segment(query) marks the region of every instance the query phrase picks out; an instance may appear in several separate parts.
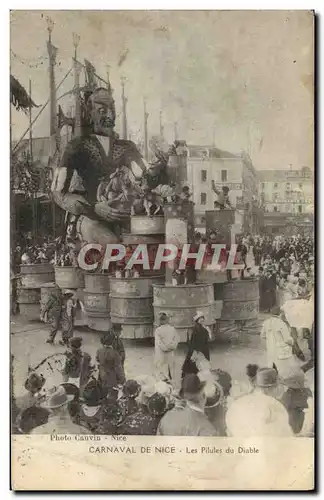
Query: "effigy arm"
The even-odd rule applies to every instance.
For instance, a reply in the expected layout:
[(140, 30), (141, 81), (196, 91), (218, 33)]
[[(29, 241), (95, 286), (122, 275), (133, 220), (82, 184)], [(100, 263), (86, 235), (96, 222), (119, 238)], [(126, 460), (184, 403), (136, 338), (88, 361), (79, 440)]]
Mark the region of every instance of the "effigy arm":
[(68, 190), (71, 180), (73, 172), (72, 170), (65, 167), (58, 167), (55, 171), (52, 186), (52, 197), (55, 203), (62, 208), (62, 209), (71, 213), (74, 215), (89, 215), (93, 210), (91, 206), (84, 196), (80, 194), (69, 193)]

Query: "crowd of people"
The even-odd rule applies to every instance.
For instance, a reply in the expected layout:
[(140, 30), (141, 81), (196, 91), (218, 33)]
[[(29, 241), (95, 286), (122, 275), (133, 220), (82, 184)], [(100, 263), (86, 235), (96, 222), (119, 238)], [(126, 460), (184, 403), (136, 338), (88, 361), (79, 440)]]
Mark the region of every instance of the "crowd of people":
[[(176, 367), (179, 336), (166, 313), (160, 313), (160, 325), (155, 329), (154, 374), (127, 381), (124, 365), (126, 353), (121, 337), (121, 325), (115, 325), (101, 338), (101, 345), (94, 359), (82, 349), (82, 337), (74, 337), (74, 322), (76, 299), (73, 292), (68, 290), (63, 294), (53, 294), (42, 313), (43, 319), (50, 324), (50, 335), (47, 342), (54, 345), (57, 332), (62, 331), (61, 345), (66, 347), (65, 364), (62, 374), (62, 383), (44, 394), (45, 379), (37, 373), (30, 373), (25, 383), (26, 396), (14, 399), (13, 424), (16, 433), (92, 433), (99, 434), (241, 436), (265, 435), (274, 436), (314, 436), (313, 394), (306, 382), (305, 374), (314, 367), (314, 319), (295, 324), (286, 305), (295, 299), (299, 310), (306, 301), (312, 300), (314, 285), (314, 241), (297, 235), (291, 238), (276, 237), (246, 236), (238, 242), (239, 260), (244, 263), (244, 269), (237, 279), (259, 276), (260, 290), (260, 308), (269, 313), (262, 326), (261, 337), (268, 357), (264, 365), (247, 365), (245, 375), (246, 387), (239, 397), (232, 396), (232, 376), (214, 366), (210, 348), (211, 332), (201, 311), (195, 311), (194, 323), (178, 379)], [(48, 262), (57, 259), (57, 242), (47, 240), (23, 252), (20, 246), (20, 263), (26, 253), (33, 263), (39, 259)], [(217, 239), (217, 234), (211, 233), (206, 238), (196, 234), (195, 244), (206, 241), (210, 247)], [(66, 246), (65, 251), (72, 259), (76, 248)]]
[(290, 238), (276, 237), (271, 240), (268, 236), (267, 238), (255, 237), (252, 243), (256, 266), (259, 266), (258, 270), (260, 290), (260, 311), (269, 312), (274, 305), (281, 306), (287, 301), (297, 298), (307, 298), (310, 294), (314, 287), (315, 281), (314, 258), (314, 242), (312, 238), (298, 235)]
[(77, 241), (62, 243), (61, 238), (42, 237), (33, 242), (27, 238), (23, 239), (22, 242), (16, 245), (11, 254), (11, 261), (12, 269), (19, 274), (19, 269), (20, 265), (28, 265), (48, 263), (58, 266), (66, 267), (67, 266), (77, 266), (77, 256), (80, 246)]
[(266, 344), (267, 360), (265, 366), (251, 365), (246, 366), (244, 391), (238, 397), (232, 396), (232, 378), (230, 373), (213, 367), (210, 345), (210, 332), (202, 312), (197, 311), (194, 319), (195, 323), (182, 366), (181, 381), (177, 380), (175, 365), (179, 338), (176, 330), (170, 323), (167, 314), (160, 313), (160, 323), (155, 332), (155, 374), (128, 380), (125, 371), (125, 359), (127, 354), (121, 338), (121, 325), (114, 325), (102, 338), (94, 360), (82, 349), (82, 337), (70, 337), (66, 344), (65, 363), (61, 373), (62, 383), (43, 394), (45, 379), (37, 372), (30, 373), (25, 383), (26, 395), (14, 399), (13, 423), (14, 431), (18, 433), (62, 434), (143, 435), (208, 436), (314, 436), (313, 393), (305, 384), (305, 373), (310, 367), (304, 368), (294, 351), (295, 340), (284, 316), (272, 316), (265, 321), (261, 335)]

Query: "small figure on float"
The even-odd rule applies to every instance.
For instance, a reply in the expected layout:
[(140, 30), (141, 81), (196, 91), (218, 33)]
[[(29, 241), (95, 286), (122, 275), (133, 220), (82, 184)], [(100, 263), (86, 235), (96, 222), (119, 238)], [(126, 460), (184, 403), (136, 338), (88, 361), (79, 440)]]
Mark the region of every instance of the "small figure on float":
[(221, 191), (217, 188), (214, 180), (212, 180), (212, 187), (213, 191), (217, 194), (218, 198), (214, 203), (214, 208), (218, 208), (221, 210), (223, 210), (227, 208), (232, 208), (232, 206), (229, 199), (229, 190), (228, 186), (222, 186), (222, 190)]

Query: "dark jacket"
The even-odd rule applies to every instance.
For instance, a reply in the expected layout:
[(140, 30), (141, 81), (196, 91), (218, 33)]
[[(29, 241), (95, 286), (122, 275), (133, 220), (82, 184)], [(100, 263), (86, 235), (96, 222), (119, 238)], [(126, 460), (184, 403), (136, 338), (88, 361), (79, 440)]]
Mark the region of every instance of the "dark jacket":
[(74, 349), (70, 352), (66, 352), (66, 360), (63, 372), (66, 378), (80, 378), (80, 391), (84, 388), (88, 381), (93, 370), (93, 366), (91, 364), (91, 357), (87, 352), (83, 352), (79, 349)]
[(125, 350), (122, 339), (117, 335), (115, 333), (115, 339), (113, 345), (114, 350), (118, 353), (121, 359), (122, 364), (124, 364), (125, 358)]
[(85, 405), (81, 405), (79, 417), (79, 423), (90, 431), (95, 434), (102, 434), (107, 435), (116, 434), (118, 425), (122, 419), (122, 415), (117, 403), (110, 400), (104, 400), (93, 413), (91, 406), (90, 408)]
[(151, 415), (146, 407), (142, 405), (137, 412), (133, 414), (128, 416), (124, 421), (118, 428), (118, 434), (129, 435), (156, 435), (158, 426), (160, 422), (162, 416), (155, 416)]
[(99, 381), (101, 382), (103, 390), (109, 390), (125, 382), (125, 376), (120, 356), (112, 347), (103, 346), (102, 348), (98, 349), (96, 356), (97, 361), (99, 366)]
[(191, 359), (192, 355), (194, 351), (201, 352), (205, 356), (208, 361), (210, 361), (209, 335), (208, 331), (203, 325), (196, 323), (193, 330), (189, 344), (188, 352), (182, 368), (182, 378), (187, 374), (192, 373), (197, 374), (198, 370), (195, 363)]
[(193, 330), (189, 345), (189, 353), (191, 358), (193, 351), (197, 351), (202, 353), (206, 358), (206, 359), (210, 361), (209, 335), (208, 331), (203, 325), (196, 323)]
[(136, 399), (126, 396), (122, 396), (118, 401), (117, 403), (122, 415), (123, 420), (127, 417), (137, 412), (139, 408), (139, 404), (136, 400)]

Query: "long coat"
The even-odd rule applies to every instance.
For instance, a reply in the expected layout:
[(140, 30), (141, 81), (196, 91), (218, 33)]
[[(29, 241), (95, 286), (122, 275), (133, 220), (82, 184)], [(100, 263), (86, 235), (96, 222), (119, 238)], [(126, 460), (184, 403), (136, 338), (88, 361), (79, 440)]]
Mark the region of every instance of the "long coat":
[(104, 392), (112, 389), (118, 385), (125, 383), (125, 376), (120, 356), (112, 347), (103, 346), (102, 348), (98, 349), (96, 356), (97, 361), (99, 366), (99, 381), (101, 382), (102, 386)]
[(182, 368), (182, 376), (191, 373), (198, 373), (198, 369), (195, 363), (191, 359), (194, 352), (195, 351), (202, 353), (209, 362), (210, 360), (209, 335), (208, 331), (205, 327), (200, 324), (196, 323), (193, 329), (193, 331), (190, 339), (188, 352)]

